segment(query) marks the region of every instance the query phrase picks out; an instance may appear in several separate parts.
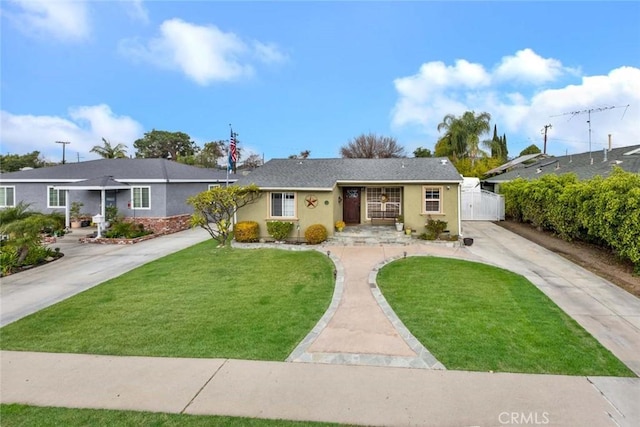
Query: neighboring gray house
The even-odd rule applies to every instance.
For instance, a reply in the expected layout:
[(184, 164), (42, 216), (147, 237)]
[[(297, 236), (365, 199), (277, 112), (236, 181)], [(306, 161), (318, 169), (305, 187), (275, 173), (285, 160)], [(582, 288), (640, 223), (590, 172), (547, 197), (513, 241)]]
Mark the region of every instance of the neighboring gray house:
[[(499, 184), (521, 178), (529, 180), (539, 178), (547, 174), (558, 174), (575, 173), (581, 181), (598, 176), (607, 177), (616, 165), (626, 171), (634, 173), (640, 173), (640, 145), (624, 147), (614, 148), (610, 150), (604, 149), (603, 151), (589, 152), (555, 157), (553, 156), (539, 156), (527, 163), (519, 163), (512, 166), (506, 172), (482, 179), (482, 187), (488, 190), (499, 192)], [(499, 167), (494, 171), (502, 172)]]
[(412, 158), (356, 159), (335, 158), (331, 159), (273, 159), (249, 174), (238, 179), (237, 185), (257, 184), (263, 194), (255, 203), (245, 206), (237, 214), (238, 221), (255, 221), (259, 223), (261, 237), (268, 237), (266, 223), (275, 220), (294, 222), (294, 232), (302, 234), (311, 224), (323, 224), (332, 235), (337, 221), (343, 221), (347, 224), (368, 224), (379, 221), (393, 224), (394, 219), (402, 214), (406, 227), (422, 231), (428, 218), (446, 221), (452, 235), (460, 235), (460, 189), (463, 179), (454, 166), (445, 158)]
[(116, 206), (120, 215), (143, 224), (157, 233), (165, 233), (187, 228), (190, 215), (194, 210), (185, 202), (187, 198), (216, 186), (231, 184), (237, 180), (236, 174), (230, 174), (227, 179), (227, 171), (194, 167), (165, 159), (126, 159), (106, 159), (67, 164), (0, 174), (0, 208), (11, 207), (22, 201), (30, 204), (30, 209), (44, 213), (57, 212), (65, 213), (67, 227), (70, 221), (69, 210), (71, 203), (75, 201), (83, 203), (82, 212), (90, 216), (100, 214), (105, 215), (105, 207)]

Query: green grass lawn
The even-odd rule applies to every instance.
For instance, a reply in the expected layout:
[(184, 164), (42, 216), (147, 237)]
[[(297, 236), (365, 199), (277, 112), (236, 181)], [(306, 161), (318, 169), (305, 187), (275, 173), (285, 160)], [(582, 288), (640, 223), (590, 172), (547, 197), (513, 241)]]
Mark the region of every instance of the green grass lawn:
[(217, 242), (210, 240), (155, 261), (4, 327), (0, 331), (2, 349), (96, 354), (284, 360), (314, 326), (329, 305), (334, 288), (333, 263), (324, 255), (315, 251), (291, 251), (275, 249), (247, 250), (215, 247)]
[(127, 411), (41, 407), (14, 404), (10, 405), (0, 405), (0, 414), (3, 427), (70, 426), (129, 426), (133, 427), (142, 426), (212, 426), (231, 427), (258, 426), (308, 427), (335, 426), (338, 424), (276, 420), (215, 416), (204, 416)]
[(524, 277), (492, 266), (460, 260), (431, 257), (410, 257), (387, 264), (378, 274), (378, 285), (391, 306), (415, 337), (439, 360), (449, 369), (467, 370), (580, 375), (635, 376), (630, 370)]

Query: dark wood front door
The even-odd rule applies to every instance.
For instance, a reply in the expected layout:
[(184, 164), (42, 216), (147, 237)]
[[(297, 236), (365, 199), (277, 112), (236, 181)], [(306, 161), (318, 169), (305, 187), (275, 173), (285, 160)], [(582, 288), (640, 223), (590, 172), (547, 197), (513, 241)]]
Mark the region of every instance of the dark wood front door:
[(360, 222), (361, 195), (360, 188), (354, 187), (344, 187), (343, 190), (343, 219), (345, 223), (350, 224), (359, 224)]

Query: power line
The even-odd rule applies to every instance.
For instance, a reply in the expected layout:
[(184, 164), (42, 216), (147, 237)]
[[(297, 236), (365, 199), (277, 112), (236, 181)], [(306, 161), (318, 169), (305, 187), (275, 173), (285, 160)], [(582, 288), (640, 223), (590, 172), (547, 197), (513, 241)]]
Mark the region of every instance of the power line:
[(68, 141), (55, 141), (55, 143), (62, 144), (63, 148), (63, 151), (62, 164), (64, 164), (66, 163), (65, 156), (65, 149), (66, 145), (70, 144), (70, 142)]
[(590, 159), (592, 158), (591, 151), (592, 142), (591, 141), (592, 137), (591, 122), (591, 112), (601, 112), (607, 110), (618, 108), (626, 108), (622, 115), (621, 119), (624, 118), (626, 111), (630, 104), (625, 105), (627, 106), (613, 106), (593, 108), (588, 109), (584, 110), (574, 111), (564, 113), (550, 117), (557, 117), (561, 116), (570, 115), (569, 120), (578, 115), (584, 114), (588, 114), (588, 120), (587, 120), (589, 132), (589, 149)]
[(552, 125), (550, 124), (546, 125), (545, 124), (542, 130), (542, 131), (544, 135), (544, 145), (543, 154), (546, 154), (547, 148), (547, 135), (548, 129), (552, 128)]

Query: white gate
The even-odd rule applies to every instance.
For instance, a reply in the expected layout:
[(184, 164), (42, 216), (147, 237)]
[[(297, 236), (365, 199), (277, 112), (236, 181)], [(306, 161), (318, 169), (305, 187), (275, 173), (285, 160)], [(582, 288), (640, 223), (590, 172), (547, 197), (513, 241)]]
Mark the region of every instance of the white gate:
[(462, 207), (461, 220), (475, 220), (496, 221), (505, 219), (505, 204), (503, 196), (485, 190), (475, 191), (467, 191), (463, 190), (461, 196), (461, 203)]

